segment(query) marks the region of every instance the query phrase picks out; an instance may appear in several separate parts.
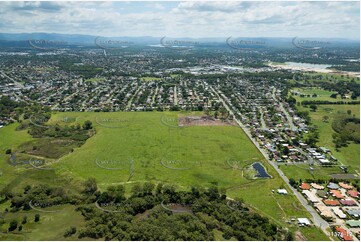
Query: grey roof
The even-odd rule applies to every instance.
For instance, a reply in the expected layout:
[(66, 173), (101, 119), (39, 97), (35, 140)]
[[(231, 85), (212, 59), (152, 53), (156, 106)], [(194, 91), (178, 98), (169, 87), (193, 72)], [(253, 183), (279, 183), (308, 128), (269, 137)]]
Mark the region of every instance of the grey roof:
[(345, 211), (347, 212), (347, 213), (351, 215), (360, 215), (360, 210), (358, 209), (349, 209)]
[(327, 186), (328, 188), (333, 189), (338, 189), (339, 187), (340, 186), (335, 183), (330, 182)]

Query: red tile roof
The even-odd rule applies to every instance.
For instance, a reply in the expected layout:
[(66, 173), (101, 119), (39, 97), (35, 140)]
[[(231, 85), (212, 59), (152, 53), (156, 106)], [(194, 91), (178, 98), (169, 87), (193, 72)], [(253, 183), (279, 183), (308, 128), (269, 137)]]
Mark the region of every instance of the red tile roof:
[(353, 186), (345, 183), (339, 182), (338, 185), (343, 188), (348, 189), (353, 189)]
[(324, 199), (326, 200), (323, 200), (324, 204), (330, 206), (336, 206), (340, 204), (337, 200), (328, 199)]
[(300, 187), (302, 190), (308, 190), (312, 187), (307, 183), (302, 183)]
[(336, 231), (339, 232), (340, 236), (339, 237), (344, 240), (347, 241), (353, 241), (353, 239), (351, 235), (350, 236), (350, 232), (347, 231), (341, 227), (336, 227)]
[(343, 197), (340, 191), (336, 190), (330, 190), (330, 191), (333, 195), (335, 197), (339, 199), (343, 198)]
[(357, 198), (359, 196), (359, 192), (355, 190), (349, 190), (348, 193), (351, 197)]

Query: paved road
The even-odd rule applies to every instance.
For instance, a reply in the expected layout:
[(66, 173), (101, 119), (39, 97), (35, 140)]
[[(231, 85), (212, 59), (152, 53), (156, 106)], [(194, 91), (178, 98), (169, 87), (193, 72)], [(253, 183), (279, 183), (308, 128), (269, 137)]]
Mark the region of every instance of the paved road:
[[(247, 135), (249, 138), (258, 149), (263, 155), (266, 159), (273, 167), (278, 173), (283, 180), (294, 194), (300, 202), (311, 215), (313, 217), (313, 221), (316, 226), (320, 227), (327, 236), (329, 236), (329, 231), (325, 230), (329, 228), (329, 224), (319, 216), (319, 214), (315, 211), (313, 207), (310, 206), (305, 198), (294, 188), (289, 184), (289, 180), (284, 174), (278, 167), (275, 163), (270, 160), (266, 151), (260, 147), (258, 142), (254, 139), (252, 137), (249, 131), (241, 122), (241, 121), (236, 118), (233, 111), (220, 95), (212, 88), (214, 87), (210, 87), (212, 90), (218, 97), (228, 111), (234, 118), (237, 123), (243, 130)], [(331, 237), (329, 239), (333, 240)]]
[(137, 89), (136, 91), (129, 101), (128, 100), (127, 108), (131, 108), (132, 102), (134, 98), (135, 96), (136, 98), (136, 96), (140, 90), (142, 86), (140, 85)]
[(2, 70), (0, 73), (11, 81), (15, 83), (19, 88), (24, 88), (24, 85), (18, 82), (4, 73)]
[(260, 108), (260, 112), (261, 114), (260, 118), (261, 122), (261, 126), (263, 130), (267, 130), (267, 128), (264, 118), (264, 114), (262, 108)]
[[(9, 79), (11, 81), (15, 83), (13, 84), (16, 84), (18, 88), (22, 88), (20, 89), (24, 88), (24, 85), (18, 82), (4, 73), (4, 72), (1, 71), (0, 74), (1, 74), (5, 77)], [(19, 100), (24, 101), (22, 102), (28, 103), (27, 101), (22, 98), (20, 98), (15, 92), (11, 93)]]
[(311, 165), (315, 164), (315, 163), (312, 157), (300, 148), (298, 147), (296, 147), (297, 150), (308, 159), (308, 164), (312, 164)]
[[(79, 93), (79, 90), (77, 90), (77, 91), (71, 94), (63, 99), (63, 102), (65, 102), (69, 100), (77, 94)], [(58, 103), (57, 103), (51, 107), (52, 110), (57, 109), (60, 104)]]
[(154, 101), (158, 93), (158, 86), (156, 86), (156, 90), (154, 91), (154, 95), (152, 96), (151, 107), (153, 107)]
[(174, 99), (174, 105), (177, 106), (178, 105), (177, 92), (177, 87), (175, 84), (174, 89), (174, 95), (173, 93)]
[(274, 87), (273, 91), (272, 96), (275, 101), (278, 102), (280, 107), (282, 111), (286, 117), (290, 126), (290, 127), (292, 131), (297, 131), (297, 128), (294, 124), (292, 118), (284, 107), (282, 103), (283, 102), (278, 101), (275, 95), (275, 93), (276, 89)]

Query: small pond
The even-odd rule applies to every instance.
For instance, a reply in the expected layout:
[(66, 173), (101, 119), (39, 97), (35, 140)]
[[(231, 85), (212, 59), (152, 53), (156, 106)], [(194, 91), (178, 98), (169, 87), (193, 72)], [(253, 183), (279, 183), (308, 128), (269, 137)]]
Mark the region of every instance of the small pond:
[(261, 178), (271, 178), (271, 177), (267, 172), (265, 168), (260, 162), (255, 162), (257, 163), (253, 163), (252, 166), (257, 172), (257, 175), (254, 177)]

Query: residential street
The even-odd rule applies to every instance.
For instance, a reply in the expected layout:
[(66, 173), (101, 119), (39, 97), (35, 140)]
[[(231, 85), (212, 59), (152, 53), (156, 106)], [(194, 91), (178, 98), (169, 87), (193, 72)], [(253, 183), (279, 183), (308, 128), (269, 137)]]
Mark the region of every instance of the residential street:
[[(265, 150), (261, 148), (256, 140), (252, 138), (251, 134), (250, 133), (247, 128), (243, 125), (241, 121), (236, 118), (233, 111), (226, 102), (213, 88), (214, 87), (210, 87), (213, 92), (217, 95), (219, 99), (223, 104), (230, 114), (233, 115), (234, 119), (237, 123), (247, 135), (249, 138), (258, 149), (263, 155), (265, 158), (273, 167), (278, 173), (283, 180), (287, 185), (289, 189), (290, 189), (300, 202), (311, 215), (313, 219), (314, 224), (322, 229), (325, 234), (332, 240), (334, 240), (329, 235), (329, 231), (326, 230), (329, 228), (329, 225), (325, 220), (321, 218), (314, 208), (310, 206), (305, 198), (294, 188), (289, 184), (289, 180), (284, 174), (281, 169), (278, 168), (277, 164), (276, 164), (270, 160), (269, 159), (268, 155)], [(241, 115), (240, 113), (237, 114)]]

